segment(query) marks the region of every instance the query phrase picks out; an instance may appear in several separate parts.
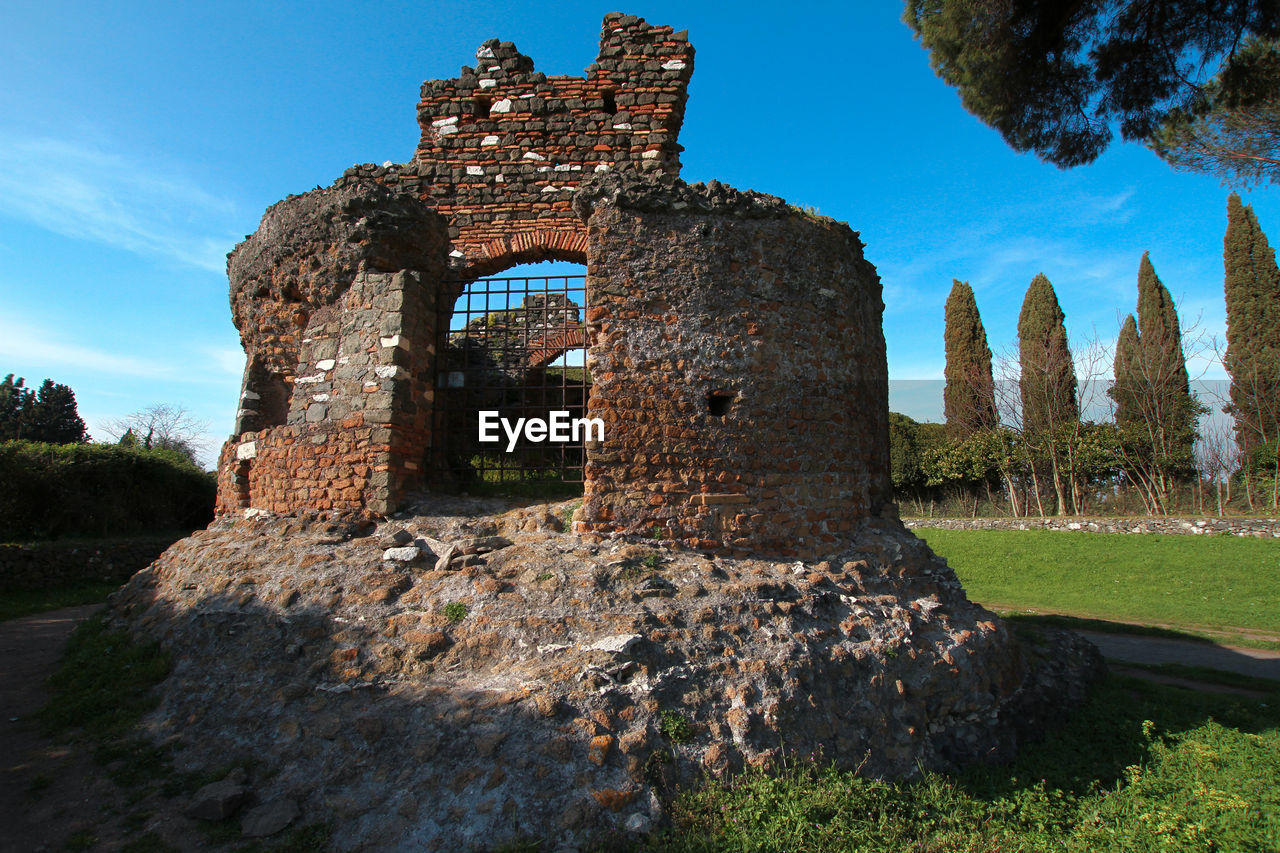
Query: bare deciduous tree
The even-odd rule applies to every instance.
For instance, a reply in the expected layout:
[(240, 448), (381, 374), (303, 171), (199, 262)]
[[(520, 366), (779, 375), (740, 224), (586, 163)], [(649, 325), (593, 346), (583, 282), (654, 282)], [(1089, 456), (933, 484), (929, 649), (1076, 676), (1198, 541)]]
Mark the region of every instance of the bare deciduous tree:
[(208, 427), (207, 422), (196, 420), (183, 405), (156, 404), (108, 423), (107, 428), (115, 441), (126, 440), (126, 435), (131, 435), (141, 447), (174, 450), (189, 458), (195, 465), (200, 465), (199, 456), (206, 448), (200, 436)]

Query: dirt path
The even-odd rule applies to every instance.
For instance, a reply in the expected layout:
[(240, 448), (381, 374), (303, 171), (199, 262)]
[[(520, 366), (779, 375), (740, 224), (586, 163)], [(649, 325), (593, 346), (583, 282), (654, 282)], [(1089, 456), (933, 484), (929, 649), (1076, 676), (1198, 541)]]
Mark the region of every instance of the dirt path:
[(89, 605), (62, 609), (0, 623), (0, 817), (0, 851), (61, 850), (71, 835), (93, 831), (103, 806), (115, 797), (114, 786), (103, 778), (89, 757), (45, 739), (32, 715), (47, 701), (46, 679), (53, 670), (74, 627), (102, 606)]
[(1093, 642), (1107, 659), (1150, 665), (1173, 663), (1236, 673), (1252, 677), (1280, 680), (1280, 651), (1232, 647), (1197, 642), (1129, 634), (1112, 634), (1081, 630), (1080, 634)]

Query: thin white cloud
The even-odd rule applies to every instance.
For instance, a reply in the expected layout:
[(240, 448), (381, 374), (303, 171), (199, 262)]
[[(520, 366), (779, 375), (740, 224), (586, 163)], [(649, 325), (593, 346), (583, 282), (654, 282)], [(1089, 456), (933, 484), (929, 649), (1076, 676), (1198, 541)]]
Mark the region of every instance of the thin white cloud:
[(11, 317), (0, 315), (0, 363), (19, 364), (39, 364), (43, 370), (51, 374), (59, 369), (113, 376), (201, 384), (224, 384), (230, 379), (238, 379), (243, 369), (243, 353), (233, 353), (229, 348), (203, 347), (189, 353), (175, 353), (163, 358), (146, 358), (73, 342), (67, 335), (20, 322)]
[(244, 352), (241, 348), (219, 347), (203, 347), (200, 352), (208, 359), (210, 365), (220, 373), (238, 380), (242, 377), (245, 366), (246, 357)]
[(90, 240), (146, 256), (156, 256), (216, 272), (225, 271), (225, 255), (236, 239), (216, 232), (224, 229), (209, 222), (229, 219), (233, 212), (232, 202), (209, 193), (181, 174), (164, 174), (152, 165), (80, 142), (50, 137), (23, 136), (0, 130), (0, 212), (70, 237)]
[(0, 317), (0, 358), (10, 363), (39, 363), (51, 372), (59, 367), (147, 379), (175, 379), (181, 375), (170, 361), (151, 360), (112, 352), (69, 342), (55, 333), (14, 322), (11, 318)]
[[(1126, 224), (1133, 218), (1135, 211), (1128, 203), (1135, 194), (1135, 189), (1130, 188), (1113, 194), (1103, 195), (1082, 192), (1067, 201), (1066, 205), (1073, 213), (1074, 221), (1077, 226), (1116, 225)], [(1053, 207), (1063, 207), (1063, 202), (1054, 202)]]

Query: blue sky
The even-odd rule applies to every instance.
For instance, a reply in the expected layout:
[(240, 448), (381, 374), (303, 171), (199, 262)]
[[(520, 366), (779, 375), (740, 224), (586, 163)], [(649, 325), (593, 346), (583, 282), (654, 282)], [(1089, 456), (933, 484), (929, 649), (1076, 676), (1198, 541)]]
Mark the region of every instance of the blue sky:
[[(1134, 309), (1138, 261), (1144, 250), (1177, 300), (1183, 324), (1223, 338), (1222, 252), (1227, 190), (1210, 177), (1176, 173), (1139, 145), (1117, 145), (1093, 165), (1065, 172), (1011, 151), (996, 134), (963, 111), (956, 93), (936, 78), (893, 2), (765, 4), (556, 2), (416, 3), (52, 3), (11, 5), (0, 40), (0, 373), (16, 372), (34, 385), (46, 377), (71, 385), (95, 438), (107, 438), (106, 421), (158, 403), (182, 405), (207, 424), (210, 453), (231, 430), (243, 359), (228, 308), (225, 255), (275, 200), (330, 183), (354, 162), (407, 161), (419, 137), (414, 112), (421, 80), (455, 76), (487, 37), (511, 40), (549, 74), (580, 74), (595, 58), (602, 15), (616, 9), (689, 31), (697, 56), (683, 132), (683, 177), (769, 192), (847, 222), (860, 233), (884, 283), (890, 375), (897, 380), (939, 380), (943, 368), (942, 310), (953, 277), (971, 282), (994, 351), (1012, 346), (1021, 299), (1031, 278), (1042, 270), (1056, 286), (1073, 341), (1114, 341), (1122, 316)], [(1273, 189), (1243, 194), (1272, 238), (1280, 240), (1280, 204)], [(921, 418), (932, 414), (926, 394), (911, 394), (912, 384), (896, 386), (895, 407)], [(1221, 378), (1221, 366), (1204, 362), (1192, 372)]]

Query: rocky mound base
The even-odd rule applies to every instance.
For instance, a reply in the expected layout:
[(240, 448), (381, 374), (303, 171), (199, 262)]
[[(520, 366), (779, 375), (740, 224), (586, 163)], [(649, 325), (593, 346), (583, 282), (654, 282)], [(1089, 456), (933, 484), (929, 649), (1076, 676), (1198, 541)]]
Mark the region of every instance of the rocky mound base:
[(485, 847), (521, 837), (563, 842), (646, 831), (662, 822), (664, 800), (678, 785), (799, 754), (819, 756), (870, 775), (890, 776), (1009, 756), (1023, 738), (1079, 699), (1102, 664), (1093, 647), (1064, 631), (1035, 649), (1019, 644), (994, 615), (967, 600), (951, 569), (894, 520), (868, 520), (846, 552), (821, 563), (722, 558), (632, 541), (591, 541), (562, 532), (572, 504), (505, 509), (493, 500), (426, 498), (394, 519), (309, 514), (225, 519), (175, 545), (113, 597), (113, 617), (168, 648), (176, 664), (150, 723), (155, 738), (172, 742), (183, 765), (207, 768), (246, 758), (257, 801), (298, 822), (334, 821), (339, 849)]

